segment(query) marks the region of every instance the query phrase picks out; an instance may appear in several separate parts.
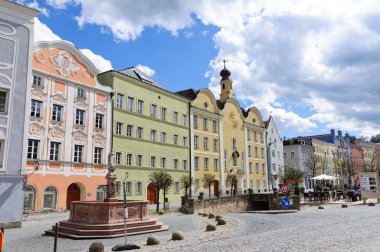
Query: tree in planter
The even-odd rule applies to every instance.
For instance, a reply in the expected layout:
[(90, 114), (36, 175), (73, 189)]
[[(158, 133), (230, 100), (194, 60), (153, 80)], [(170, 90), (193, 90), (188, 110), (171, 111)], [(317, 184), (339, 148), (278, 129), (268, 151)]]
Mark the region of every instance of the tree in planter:
[(226, 178), (227, 185), (230, 185), (231, 191), (231, 195), (233, 195), (233, 189), (235, 182), (237, 179), (237, 175), (235, 174), (229, 173)]
[(180, 178), (181, 188), (182, 188), (186, 189), (185, 190), (185, 195), (189, 195), (187, 193), (188, 190), (191, 186), (193, 182), (192, 177), (191, 179), (190, 175), (184, 175)]
[(299, 184), (303, 182), (303, 178), (305, 174), (304, 172), (298, 169), (288, 166), (284, 166), (284, 172), (280, 177), (282, 182), (286, 184), (298, 185)]
[[(149, 176), (150, 183), (153, 185), (157, 192), (157, 205), (156, 209), (157, 213), (159, 210), (159, 206), (160, 196), (159, 198), (160, 190), (162, 189), (166, 190), (167, 189), (173, 184), (173, 180), (170, 174), (166, 172), (160, 171), (154, 171), (156, 172), (152, 172)], [(165, 190), (164, 193), (165, 195)]]
[(209, 198), (211, 198), (211, 185), (214, 183), (215, 177), (216, 176), (210, 173), (205, 173), (203, 178), (202, 179), (203, 184), (204, 182), (204, 187), (209, 189)]

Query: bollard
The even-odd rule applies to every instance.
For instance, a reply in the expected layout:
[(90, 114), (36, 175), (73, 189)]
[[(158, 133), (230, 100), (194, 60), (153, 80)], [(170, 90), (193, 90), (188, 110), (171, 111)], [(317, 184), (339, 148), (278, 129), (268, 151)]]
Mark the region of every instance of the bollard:
[(55, 226), (55, 230), (54, 245), (54, 252), (57, 252), (57, 245), (58, 231), (58, 223), (56, 223)]
[(0, 252), (3, 251), (4, 241), (4, 227), (2, 227), (0, 231)]

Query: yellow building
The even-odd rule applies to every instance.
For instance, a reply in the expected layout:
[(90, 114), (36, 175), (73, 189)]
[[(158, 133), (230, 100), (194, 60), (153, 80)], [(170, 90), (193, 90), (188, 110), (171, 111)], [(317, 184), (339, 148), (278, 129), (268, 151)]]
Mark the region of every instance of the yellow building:
[(323, 174), (332, 175), (333, 177), (334, 169), (334, 154), (333, 154), (336, 149), (335, 145), (330, 143), (313, 138), (312, 141), (314, 156), (317, 158), (316, 163), (317, 167), (315, 176)]
[(368, 142), (361, 141), (360, 143), (359, 141), (359, 145), (362, 149), (362, 156), (364, 160), (364, 168), (368, 170), (372, 170), (375, 165), (375, 159), (376, 161), (375, 155), (376, 151), (375, 146), (376, 148), (376, 144)]
[[(232, 90), (232, 82), (229, 78), (231, 73), (225, 67), (220, 73), (222, 78), (220, 82), (221, 93), (220, 100), (216, 100), (210, 90), (204, 89), (197, 91), (190, 89), (177, 92), (178, 94), (191, 99), (190, 113), (191, 123), (191, 175), (194, 181), (192, 189), (194, 195), (203, 192), (208, 197), (208, 188), (202, 181), (204, 174), (209, 173), (214, 175), (215, 179), (210, 193), (214, 196), (231, 192), (231, 187), (238, 193), (247, 193), (249, 189), (260, 190), (267, 189), (268, 184), (267, 175), (265, 144), (264, 137), (265, 128), (259, 111), (253, 107), (245, 111), (234, 98)], [(232, 183), (227, 180), (228, 174), (234, 176), (236, 180)]]

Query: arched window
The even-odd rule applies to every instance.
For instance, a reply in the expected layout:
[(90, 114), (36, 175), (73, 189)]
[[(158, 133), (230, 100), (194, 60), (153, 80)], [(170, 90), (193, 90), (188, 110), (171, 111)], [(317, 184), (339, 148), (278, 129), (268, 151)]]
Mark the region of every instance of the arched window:
[(25, 189), (24, 200), (24, 208), (30, 211), (32, 211), (34, 210), (35, 196), (35, 190), (33, 186), (27, 185)]
[(99, 185), (98, 187), (97, 185), (96, 196), (96, 200), (100, 201), (104, 200), (104, 193), (103, 186)]
[(233, 161), (233, 165), (235, 168), (238, 164), (238, 154), (236, 151), (232, 154)]
[(236, 150), (237, 148), (237, 143), (235, 138), (233, 138), (232, 143), (233, 150)]
[(47, 187), (44, 192), (43, 195), (43, 210), (52, 210), (56, 209), (57, 192), (55, 188), (53, 187)]

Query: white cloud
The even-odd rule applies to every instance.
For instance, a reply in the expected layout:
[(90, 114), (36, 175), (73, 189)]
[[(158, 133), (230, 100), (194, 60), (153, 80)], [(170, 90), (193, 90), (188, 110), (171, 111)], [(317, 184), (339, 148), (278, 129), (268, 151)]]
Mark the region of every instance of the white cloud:
[(142, 72), (146, 74), (147, 76), (152, 78), (155, 74), (155, 71), (149, 67), (147, 66), (141, 65), (137, 65), (136, 68), (140, 70)]
[(79, 4), (79, 1), (75, 0), (47, 0), (46, 3), (48, 5), (54, 8), (59, 9), (66, 9), (68, 5), (75, 5)]
[[(48, 26), (40, 22), (39, 18), (35, 18), (35, 26), (34, 31), (35, 29), (34, 38), (34, 42), (43, 41), (47, 41), (62, 40), (59, 36), (54, 33)], [(86, 57), (90, 59), (97, 68), (101, 71), (106, 71), (112, 69), (112, 65), (110, 61), (105, 59), (101, 56), (95, 53), (88, 49), (80, 49), (80, 50)], [(67, 42), (73, 44), (69, 41), (65, 41)]]
[(34, 2), (26, 3), (26, 6), (39, 10), (41, 13), (42, 14), (48, 17), (49, 15), (49, 14), (46, 8), (45, 7), (41, 8), (36, 0), (32, 1)]

